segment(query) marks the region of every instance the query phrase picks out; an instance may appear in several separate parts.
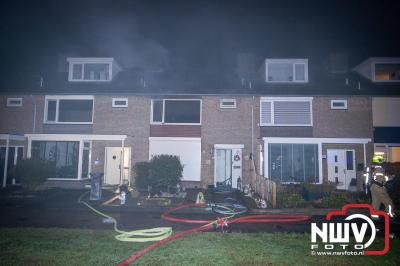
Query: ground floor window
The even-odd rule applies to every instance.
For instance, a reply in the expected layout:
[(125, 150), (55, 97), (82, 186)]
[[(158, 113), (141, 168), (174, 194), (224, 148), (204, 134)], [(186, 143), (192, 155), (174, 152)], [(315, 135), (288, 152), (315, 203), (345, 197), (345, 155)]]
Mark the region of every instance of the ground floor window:
[(39, 158), (45, 160), (50, 163), (52, 167), (54, 172), (53, 174), (54, 178), (71, 179), (77, 179), (78, 177), (79, 148), (79, 142), (75, 141), (32, 141), (32, 147), (31, 154), (32, 158)]
[(400, 162), (400, 144), (377, 144), (375, 145), (375, 149), (374, 151), (375, 155), (381, 155), (384, 159), (385, 162), (389, 162), (393, 163), (396, 162)]
[(315, 183), (319, 182), (319, 171), (318, 148), (318, 144), (284, 144), (274, 143), (272, 144), (268, 144), (268, 162), (269, 176), (273, 181), (288, 182), (300, 182)]

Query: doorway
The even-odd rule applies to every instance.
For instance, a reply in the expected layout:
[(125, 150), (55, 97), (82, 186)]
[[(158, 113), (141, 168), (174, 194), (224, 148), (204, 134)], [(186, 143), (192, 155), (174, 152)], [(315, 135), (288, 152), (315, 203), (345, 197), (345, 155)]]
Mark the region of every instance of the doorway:
[(243, 145), (215, 145), (215, 157), (214, 155), (215, 167), (214, 173), (215, 177), (214, 180), (215, 186), (219, 182), (227, 183), (231, 182), (233, 188), (238, 188), (238, 181), (241, 182), (242, 178), (242, 151)]
[(105, 170), (104, 183), (110, 185), (116, 185), (120, 184), (123, 179), (127, 179), (130, 180), (130, 175), (131, 153), (131, 147), (125, 147), (124, 150), (123, 163), (123, 167), (121, 167), (122, 157), (122, 147), (105, 147)]
[(350, 185), (352, 180), (356, 178), (355, 161), (355, 150), (338, 149), (327, 149), (328, 175), (328, 180), (336, 184), (338, 189), (345, 190), (349, 190)]

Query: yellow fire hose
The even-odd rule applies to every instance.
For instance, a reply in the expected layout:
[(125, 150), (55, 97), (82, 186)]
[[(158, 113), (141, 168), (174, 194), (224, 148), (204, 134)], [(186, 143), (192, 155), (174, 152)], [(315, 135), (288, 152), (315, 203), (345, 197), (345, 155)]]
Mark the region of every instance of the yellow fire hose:
[(82, 200), (85, 195), (89, 193), (89, 191), (84, 193), (79, 197), (78, 202), (85, 205), (91, 210), (97, 214), (108, 219), (113, 223), (114, 227), (114, 231), (118, 233), (115, 237), (116, 240), (127, 242), (142, 242), (159, 241), (164, 239), (172, 235), (172, 227), (159, 227), (155, 228), (138, 230), (128, 231), (123, 231), (118, 228), (116, 219), (98, 210), (93, 207), (88, 203)]

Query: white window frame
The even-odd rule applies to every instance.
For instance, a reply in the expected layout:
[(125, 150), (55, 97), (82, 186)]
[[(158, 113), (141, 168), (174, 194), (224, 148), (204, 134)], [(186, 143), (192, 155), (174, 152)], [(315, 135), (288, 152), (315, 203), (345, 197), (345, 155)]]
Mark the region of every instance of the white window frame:
[[(344, 110), (348, 109), (347, 100), (343, 99), (341, 100), (331, 100), (331, 109), (337, 109)], [(345, 105), (343, 106), (334, 106), (334, 103), (342, 103)]]
[[(112, 98), (112, 107), (115, 108), (127, 108), (128, 106), (128, 98)], [(115, 103), (118, 101), (125, 101), (125, 104), (123, 105), (119, 105)]]
[(323, 184), (323, 168), (322, 160), (324, 159), (322, 151), (322, 145), (329, 144), (363, 144), (364, 165), (366, 165), (366, 144), (370, 143), (372, 139), (364, 138), (292, 138), (270, 137), (262, 137), (263, 141), (264, 149), (263, 148), (264, 156), (264, 177), (269, 179), (269, 164), (268, 166), (269, 159), (269, 155), (268, 144), (318, 144), (319, 173), (319, 182), (316, 184)]
[[(237, 108), (237, 104), (236, 99), (221, 99), (220, 102), (220, 108), (223, 109), (233, 109)], [(228, 103), (226, 102), (233, 102), (233, 105), (224, 105), (224, 103)]]
[[(112, 58), (67, 58), (69, 65), (68, 81), (73, 82), (77, 82), (75, 81), (82, 82), (108, 82), (112, 81), (112, 71), (113, 67), (112, 66), (114, 59)], [(108, 64), (109, 68), (109, 76), (107, 80), (96, 80), (84, 79), (84, 72), (85, 64)], [(81, 79), (74, 79), (73, 76), (73, 66), (76, 65), (82, 65)]]
[[(309, 78), (308, 77), (308, 59), (266, 59), (265, 62), (265, 81), (268, 83), (308, 83)], [(268, 79), (269, 75), (268, 66), (271, 63), (283, 63), (292, 64), (293, 81), (269, 81)], [(305, 69), (305, 79), (303, 80), (296, 80), (295, 77), (295, 66), (297, 65), (304, 65)]]
[[(150, 124), (157, 125), (201, 125), (202, 119), (202, 101), (201, 99), (152, 99), (151, 102), (151, 109)], [(200, 103), (200, 122), (198, 123), (172, 123), (164, 122), (165, 116), (165, 101), (199, 101)], [(161, 122), (154, 122), (153, 119), (153, 105), (154, 101), (160, 101), (162, 100), (163, 103), (162, 120)]]
[[(261, 107), (260, 110), (260, 126), (277, 126), (298, 127), (312, 127), (313, 125), (313, 107), (312, 103), (313, 101), (313, 97), (261, 97), (260, 100), (260, 107), (262, 102), (270, 102), (271, 106), (271, 123), (261, 123), (262, 119), (262, 112)], [(283, 101), (304, 102), (306, 101), (310, 103), (310, 124), (276, 124), (274, 120), (274, 102), (278, 102), (279, 101)]]
[[(22, 107), (23, 105), (23, 99), (21, 98), (7, 98), (7, 101), (6, 106), (9, 107)], [(18, 104), (12, 103), (11, 102), (13, 101), (19, 101), (19, 103)]]
[[(93, 124), (94, 110), (94, 96), (90, 95), (47, 95), (46, 94), (45, 99), (44, 119), (43, 122), (45, 124)], [(91, 100), (93, 101), (92, 110), (92, 118), (90, 122), (58, 122), (59, 118), (59, 104), (60, 100)], [(48, 121), (47, 117), (48, 113), (48, 102), (50, 101), (56, 101), (56, 108), (55, 121)]]

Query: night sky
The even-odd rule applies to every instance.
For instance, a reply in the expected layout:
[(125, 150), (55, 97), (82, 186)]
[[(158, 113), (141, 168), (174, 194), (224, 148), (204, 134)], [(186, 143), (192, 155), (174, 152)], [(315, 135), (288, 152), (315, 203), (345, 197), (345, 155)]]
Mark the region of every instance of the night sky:
[(399, 56), (399, 38), (400, 20), (398, 16), (399, 1), (203, 1), (79, 1), (1, 1), (0, 31), (1, 37), (0, 47), (1, 68), (8, 70), (18, 68), (20, 72), (36, 73), (53, 68), (61, 56), (113, 56), (126, 68), (147, 65), (159, 65), (166, 61), (190, 67), (230, 64), (237, 53), (253, 53), (257, 58), (274, 57), (295, 57), (312, 58), (323, 57), (332, 52), (348, 53), (349, 60), (353, 65), (371, 56)]

